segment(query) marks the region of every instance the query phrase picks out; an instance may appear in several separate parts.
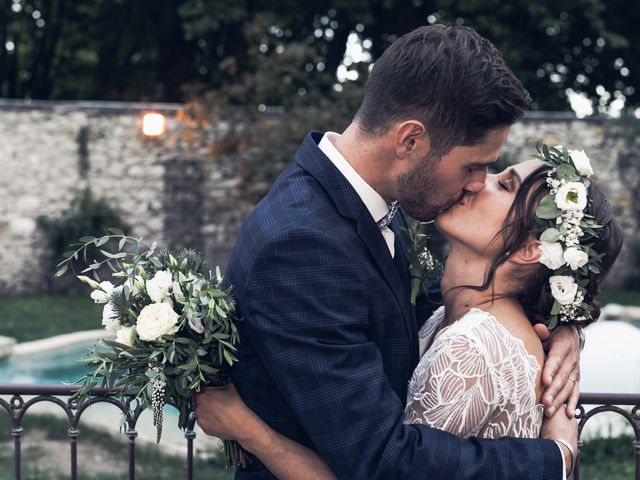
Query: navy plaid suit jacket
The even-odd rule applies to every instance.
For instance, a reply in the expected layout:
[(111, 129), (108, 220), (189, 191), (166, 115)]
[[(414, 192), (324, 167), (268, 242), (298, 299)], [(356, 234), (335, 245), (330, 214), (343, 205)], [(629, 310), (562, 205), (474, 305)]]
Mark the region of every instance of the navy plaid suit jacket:
[[(544, 479), (562, 478), (562, 462), (558, 447), (552, 441), (523, 439), (463, 440), (439, 430), (402, 423), (408, 380), (418, 360), (416, 323), (409, 301), (407, 268), (398, 269), (375, 222), (353, 188), (317, 146), (322, 133), (310, 132), (297, 152), (295, 163), (285, 170), (243, 226), (227, 270), (227, 278), (233, 286), (243, 321), (239, 324), (240, 336), (239, 361), (232, 371), (233, 380), (245, 402), (275, 430), (319, 452), (340, 479)], [(275, 479), (256, 458), (249, 467), (236, 473), (236, 479)], [(396, 253), (403, 256), (402, 247), (397, 245)]]

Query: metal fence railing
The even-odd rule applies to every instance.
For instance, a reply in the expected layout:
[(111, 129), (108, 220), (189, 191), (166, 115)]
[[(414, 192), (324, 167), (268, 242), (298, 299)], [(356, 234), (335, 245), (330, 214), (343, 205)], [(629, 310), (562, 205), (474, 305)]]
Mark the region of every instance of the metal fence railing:
[[(635, 480), (640, 480), (640, 394), (585, 393), (582, 393), (576, 411), (576, 417), (579, 421), (579, 435), (581, 436), (587, 422), (596, 415), (605, 412), (612, 412), (619, 415), (628, 422), (632, 429), (634, 438), (633, 443), (635, 450)], [(574, 474), (575, 480), (580, 480), (580, 463), (578, 458), (578, 460)], [(582, 438), (579, 439), (579, 449), (583, 444)]]
[[(24, 416), (33, 405), (43, 402), (48, 402), (59, 406), (68, 418), (68, 434), (70, 449), (70, 480), (77, 480), (77, 440), (80, 432), (78, 426), (83, 414), (91, 404), (108, 403), (114, 405), (124, 413), (128, 411), (126, 405), (109, 394), (107, 389), (94, 388), (90, 402), (77, 406), (69, 399), (78, 387), (61, 385), (42, 385), (0, 384), (0, 408), (4, 409), (9, 416), (14, 447), (14, 472), (16, 480), (20, 480), (22, 476), (22, 464), (21, 455), (23, 428), (22, 424)], [(576, 414), (579, 421), (579, 431), (581, 435), (587, 422), (596, 415), (603, 412), (612, 412), (618, 414), (630, 424), (634, 434), (635, 460), (635, 480), (640, 480), (640, 394), (582, 393)], [(128, 440), (128, 480), (135, 480), (137, 424), (138, 419), (143, 410), (138, 408), (133, 414), (127, 414), (124, 434)], [(193, 480), (194, 442), (196, 435), (193, 429), (195, 421), (191, 419), (184, 434), (187, 446), (186, 459), (186, 480)], [(580, 463), (578, 459), (574, 475), (576, 480), (580, 480)], [(582, 446), (581, 439), (578, 446)]]
[[(79, 423), (83, 414), (89, 406), (99, 403), (107, 403), (115, 406), (126, 415), (124, 434), (128, 440), (128, 480), (135, 480), (137, 424), (139, 418), (144, 409), (140, 407), (129, 414), (126, 404), (114, 397), (109, 395), (109, 390), (104, 388), (93, 388), (90, 400), (81, 405), (77, 405), (69, 399), (79, 386), (68, 385), (0, 384), (0, 408), (4, 408), (9, 415), (14, 446), (14, 474), (16, 480), (21, 480), (22, 476), (21, 450), (23, 430), (22, 421), (29, 408), (36, 404), (45, 402), (57, 405), (66, 415), (69, 423), (68, 434), (70, 449), (70, 480), (77, 480), (78, 476), (77, 453), (77, 440), (80, 432)], [(195, 419), (190, 419), (184, 434), (187, 446), (186, 459), (186, 479), (193, 480), (194, 439), (196, 435), (193, 429), (195, 423)]]

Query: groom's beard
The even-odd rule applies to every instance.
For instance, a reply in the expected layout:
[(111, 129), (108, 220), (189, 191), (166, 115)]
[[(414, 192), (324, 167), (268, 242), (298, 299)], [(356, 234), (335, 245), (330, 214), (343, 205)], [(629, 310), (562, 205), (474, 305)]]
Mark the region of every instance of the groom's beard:
[(461, 200), (465, 193), (462, 191), (458, 198), (452, 199), (445, 203), (438, 203), (438, 197), (437, 192), (440, 187), (435, 176), (435, 172), (439, 157), (435, 156), (425, 158), (421, 164), (411, 171), (400, 177), (396, 181), (399, 202), (410, 216), (420, 221), (428, 221), (432, 220), (439, 214), (444, 212)]

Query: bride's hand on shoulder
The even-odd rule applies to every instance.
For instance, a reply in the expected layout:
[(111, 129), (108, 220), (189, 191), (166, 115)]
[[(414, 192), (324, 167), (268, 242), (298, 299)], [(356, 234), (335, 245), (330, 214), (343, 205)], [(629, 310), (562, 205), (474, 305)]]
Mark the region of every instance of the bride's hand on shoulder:
[(575, 327), (567, 326), (556, 327), (550, 335), (547, 328), (543, 325), (533, 326), (544, 345), (547, 354), (542, 373), (542, 381), (544, 388), (542, 395), (542, 402), (545, 407), (545, 416), (550, 417), (563, 406), (568, 417), (572, 419), (579, 397), (579, 391), (580, 367), (579, 363), (580, 355), (580, 345), (579, 336)]

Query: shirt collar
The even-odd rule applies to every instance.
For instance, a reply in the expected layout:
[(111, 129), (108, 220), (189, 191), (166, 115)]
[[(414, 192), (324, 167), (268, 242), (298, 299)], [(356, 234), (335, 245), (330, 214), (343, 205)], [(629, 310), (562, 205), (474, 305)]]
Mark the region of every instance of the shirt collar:
[(343, 156), (335, 146), (332, 139), (338, 138), (340, 134), (333, 132), (326, 132), (318, 145), (319, 149), (325, 154), (336, 167), (355, 190), (370, 213), (376, 223), (386, 216), (389, 211), (389, 206), (382, 196), (377, 193), (356, 171), (349, 163), (347, 159)]

